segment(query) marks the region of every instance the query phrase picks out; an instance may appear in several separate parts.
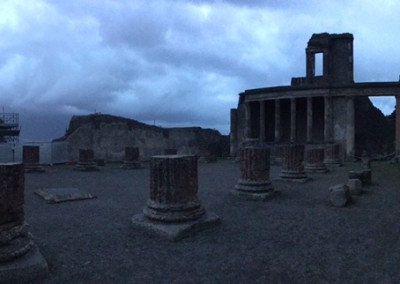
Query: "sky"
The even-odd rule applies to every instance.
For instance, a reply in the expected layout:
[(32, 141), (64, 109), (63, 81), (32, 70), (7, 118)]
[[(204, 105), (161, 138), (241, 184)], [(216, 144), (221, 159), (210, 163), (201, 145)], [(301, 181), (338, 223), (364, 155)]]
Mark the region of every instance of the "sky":
[[(0, 107), (3, 112), (16, 112), (20, 113), (21, 141), (50, 141), (63, 135), (73, 115), (85, 115), (97, 112), (121, 116), (164, 127), (197, 126), (219, 130), (223, 134), (229, 134), (230, 109), (237, 107), (239, 93), (247, 89), (285, 85), (289, 85), (291, 77), (305, 77), (305, 50), (307, 42), (313, 33), (352, 33), (354, 37), (354, 77), (356, 82), (379, 81), (398, 81), (400, 72), (400, 0), (342, 0), (323, 1), (245, 0), (68, 0), (0, 0)], [(387, 115), (394, 109), (394, 98), (381, 98), (373, 102)]]

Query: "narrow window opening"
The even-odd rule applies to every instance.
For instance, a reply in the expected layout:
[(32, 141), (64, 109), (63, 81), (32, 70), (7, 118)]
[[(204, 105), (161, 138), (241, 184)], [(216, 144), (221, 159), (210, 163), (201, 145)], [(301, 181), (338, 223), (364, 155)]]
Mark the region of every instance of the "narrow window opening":
[(323, 76), (323, 53), (316, 53), (315, 56), (315, 76)]

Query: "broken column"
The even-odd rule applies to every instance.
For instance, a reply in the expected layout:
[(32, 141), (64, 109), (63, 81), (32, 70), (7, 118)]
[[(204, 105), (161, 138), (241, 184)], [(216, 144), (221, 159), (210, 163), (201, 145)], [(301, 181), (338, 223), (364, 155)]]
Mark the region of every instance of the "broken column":
[(265, 200), (273, 195), (275, 192), (270, 180), (270, 149), (260, 146), (248, 146), (240, 149), (240, 166), (241, 174), (234, 191), (233, 189), (230, 194), (252, 200)]
[(324, 164), (328, 166), (342, 166), (342, 163), (340, 159), (340, 146), (339, 144), (329, 143), (325, 145), (324, 158)]
[(74, 170), (81, 171), (97, 171), (99, 170), (96, 165), (96, 163), (94, 160), (94, 151), (91, 149), (79, 149), (79, 160), (77, 164), (74, 169)]
[(26, 281), (40, 276), (44, 276), (47, 272), (47, 264), (34, 242), (30, 233), (24, 217), (24, 165), (17, 163), (0, 164), (0, 281)]
[(304, 145), (298, 144), (289, 144), (282, 146), (282, 162), (280, 178), (283, 180), (292, 181), (302, 182), (306, 182), (308, 179), (304, 169), (303, 163), (304, 157)]
[(201, 204), (197, 196), (198, 186), (197, 157), (190, 155), (164, 155), (162, 156), (153, 156), (150, 163), (150, 196), (144, 209), (142, 214), (135, 215), (132, 219), (133, 224), (139, 227), (147, 229), (164, 236), (171, 240), (177, 240), (192, 232), (202, 229), (220, 222), (219, 217), (211, 213), (207, 213)]
[(306, 172), (315, 173), (326, 173), (327, 169), (324, 163), (324, 149), (310, 149), (306, 151), (305, 160), (305, 170)]
[(121, 167), (125, 169), (136, 169), (141, 168), (141, 165), (139, 159), (139, 148), (135, 147), (126, 147), (125, 150), (125, 158), (122, 166)]
[(24, 145), (23, 148), (23, 160), (25, 172), (44, 172), (44, 168), (40, 166), (40, 147), (38, 146), (28, 145)]

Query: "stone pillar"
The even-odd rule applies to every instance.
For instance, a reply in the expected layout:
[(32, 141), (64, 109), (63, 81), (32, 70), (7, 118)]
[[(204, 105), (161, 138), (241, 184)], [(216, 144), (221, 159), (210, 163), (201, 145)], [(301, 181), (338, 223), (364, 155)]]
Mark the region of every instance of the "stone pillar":
[(291, 105), (291, 109), (290, 122), (291, 120), (290, 129), (290, 139), (291, 143), (295, 143), (296, 139), (296, 100), (293, 98), (290, 99)]
[(251, 138), (252, 138), (252, 133), (251, 116), (251, 106), (249, 102), (245, 103), (245, 139), (245, 140)]
[(245, 147), (240, 149), (240, 166), (241, 174), (234, 191), (233, 189), (230, 194), (252, 200), (265, 200), (275, 193), (270, 181), (270, 149), (263, 147)]
[(341, 166), (342, 164), (340, 157), (340, 145), (338, 144), (330, 143), (332, 144), (327, 144), (325, 145), (324, 158), (324, 164), (330, 166)]
[(280, 130), (281, 126), (280, 119), (281, 119), (280, 114), (280, 100), (276, 99), (278, 100), (275, 100), (275, 138), (274, 136), (275, 143), (279, 143), (280, 141), (281, 136), (281, 132)]
[(292, 181), (307, 182), (307, 176), (305, 172), (303, 164), (304, 156), (304, 145), (294, 144), (282, 145), (282, 164), (280, 178), (284, 180)]
[(81, 171), (97, 171), (100, 169), (98, 169), (94, 160), (94, 151), (91, 149), (79, 149), (79, 160), (77, 164), (74, 168), (74, 170)]
[(18, 281), (26, 280), (42, 276), (47, 273), (47, 264), (34, 242), (26, 224), (24, 218), (24, 165), (17, 163), (8, 163), (4, 164), (0, 164), (0, 277), (1, 281)]
[(165, 155), (163, 156), (153, 156), (150, 163), (150, 196), (144, 209), (143, 214), (133, 215), (132, 222), (137, 226), (157, 232), (172, 240), (180, 238), (185, 234), (192, 230), (203, 228), (207, 225), (219, 223), (218, 216), (206, 212), (199, 200), (197, 196), (198, 188), (197, 156), (181, 155)]
[(348, 97), (347, 99), (346, 114), (346, 159), (353, 160), (354, 158), (355, 136), (355, 114), (354, 101), (354, 97)]
[(25, 172), (44, 172), (44, 168), (39, 165), (40, 159), (40, 147), (38, 146), (28, 145), (24, 145), (23, 148), (23, 160)]
[(324, 163), (324, 149), (311, 149), (306, 151), (305, 166), (305, 170), (306, 172), (315, 173), (326, 173), (327, 169)]
[(237, 153), (237, 143), (238, 145), (237, 136), (237, 109), (231, 109), (230, 112), (230, 156), (232, 157), (236, 157)]
[(265, 101), (261, 101), (259, 102), (260, 106), (260, 119), (259, 123), (260, 127), (260, 132), (259, 134), (260, 142), (265, 142), (266, 140), (266, 135), (265, 130), (266, 126), (265, 115)]
[(400, 157), (400, 96), (396, 96), (396, 117), (395, 122), (396, 120), (396, 125), (395, 129), (396, 133), (395, 140), (396, 138), (395, 146), (396, 156), (399, 161)]
[(325, 98), (324, 96), (324, 116), (325, 114), (324, 121), (324, 137), (325, 143), (333, 143), (333, 129), (332, 110), (332, 99), (330, 96), (326, 96)]
[(141, 168), (141, 165), (139, 159), (139, 148), (135, 147), (126, 147), (125, 150), (125, 158), (122, 166), (121, 167), (121, 168), (128, 169), (136, 169)]
[(312, 97), (308, 97), (307, 100), (307, 143), (312, 143), (313, 137), (312, 138), (313, 130), (313, 110), (312, 105), (313, 99)]

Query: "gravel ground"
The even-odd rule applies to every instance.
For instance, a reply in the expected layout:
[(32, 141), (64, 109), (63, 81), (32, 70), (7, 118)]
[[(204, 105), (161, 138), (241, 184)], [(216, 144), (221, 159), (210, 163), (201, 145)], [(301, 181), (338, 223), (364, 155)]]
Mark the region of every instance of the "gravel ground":
[[(149, 168), (131, 171), (118, 169), (118, 165), (108, 165), (99, 172), (74, 172), (70, 166), (47, 167), (44, 174), (26, 174), (25, 196), (25, 216), (38, 245), (49, 266), (49, 275), (36, 283), (400, 283), (400, 226), (398, 219), (400, 215), (399, 166), (381, 162), (373, 163), (373, 186), (365, 187), (362, 195), (354, 197), (352, 204), (344, 208), (337, 208), (329, 205), (328, 186), (347, 182), (347, 172), (352, 169), (359, 168), (361, 164), (347, 164), (343, 167), (333, 169), (329, 174), (309, 175), (314, 179), (304, 184), (273, 181), (275, 187), (281, 194), (266, 202), (240, 200), (228, 194), (239, 176), (239, 165), (229, 160), (208, 164), (199, 164), (199, 196), (206, 210), (221, 217), (222, 225), (176, 242), (171, 242), (133, 228), (130, 220), (133, 215), (141, 212), (147, 199), (149, 188)], [(75, 187), (96, 195), (97, 199), (52, 204), (48, 204), (32, 192), (41, 187)], [(272, 180), (279, 175), (279, 167), (273, 166), (270, 171)]]

